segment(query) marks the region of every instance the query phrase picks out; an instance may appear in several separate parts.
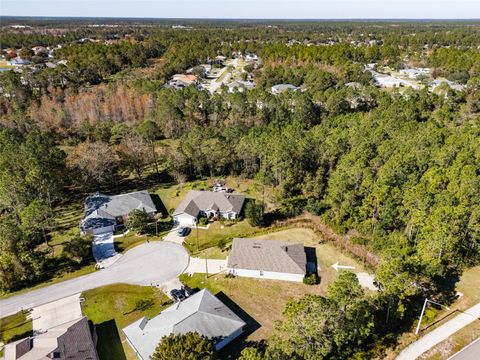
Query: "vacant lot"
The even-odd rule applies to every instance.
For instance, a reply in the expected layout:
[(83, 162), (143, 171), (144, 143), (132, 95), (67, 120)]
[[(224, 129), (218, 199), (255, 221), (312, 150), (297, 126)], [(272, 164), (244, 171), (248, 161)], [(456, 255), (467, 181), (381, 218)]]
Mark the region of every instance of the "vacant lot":
[(119, 360), (132, 360), (137, 359), (134, 353), (124, 340), (125, 339), (121, 331), (122, 328), (144, 316), (151, 318), (155, 316), (164, 308), (170, 304), (170, 300), (160, 291), (156, 288), (148, 287), (135, 286), (123, 284), (114, 285), (102, 287), (88, 291), (83, 294), (85, 298), (84, 313), (96, 326), (98, 337), (98, 342), (97, 349), (101, 360), (108, 360), (112, 359)]

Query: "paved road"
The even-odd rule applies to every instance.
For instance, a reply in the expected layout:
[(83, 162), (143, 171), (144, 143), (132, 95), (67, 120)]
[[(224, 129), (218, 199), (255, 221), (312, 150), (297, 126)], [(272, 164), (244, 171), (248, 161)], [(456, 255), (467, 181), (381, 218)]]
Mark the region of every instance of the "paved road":
[(137, 285), (159, 285), (176, 277), (184, 271), (189, 261), (189, 255), (183, 247), (175, 243), (163, 241), (146, 243), (138, 246), (127, 252), (114, 264), (108, 268), (90, 274), (7, 298), (0, 301), (0, 318), (13, 314), (24, 308), (29, 308), (53, 301), (90, 289), (105, 285), (116, 283), (125, 283)]
[(448, 359), (449, 360), (476, 360), (480, 358), (480, 338), (478, 338), (470, 344), (458, 352)]
[(474, 321), (480, 321), (480, 303), (461, 313), (451, 320), (422, 337), (414, 343), (409, 346), (404, 350), (400, 354), (395, 360), (413, 360), (415, 359), (436, 345), (445, 340), (456, 332)]

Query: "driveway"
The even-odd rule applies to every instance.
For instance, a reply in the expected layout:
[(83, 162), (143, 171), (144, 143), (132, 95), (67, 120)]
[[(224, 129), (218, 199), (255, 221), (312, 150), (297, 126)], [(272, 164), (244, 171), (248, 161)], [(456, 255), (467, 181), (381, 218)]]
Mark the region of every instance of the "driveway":
[(227, 260), (208, 259), (207, 262), (205, 259), (197, 258), (192, 257), (187, 268), (185, 269), (184, 273), (191, 275), (195, 273), (206, 273), (207, 268), (208, 266), (208, 274), (215, 274), (220, 273), (226, 270), (226, 264)]
[(471, 323), (478, 320), (480, 317), (480, 303), (462, 312), (454, 318), (425, 335), (402, 351), (396, 359), (397, 360), (413, 360), (415, 359), (436, 345), (445, 340), (459, 330)]
[(94, 288), (115, 283), (126, 283), (136, 285), (152, 285), (157, 286), (175, 278), (185, 270), (189, 261), (189, 255), (182, 246), (171, 242), (150, 242), (138, 246), (127, 252), (116, 262), (108, 268), (80, 277), (41, 288), (0, 300), (0, 318), (13, 314), (21, 310), (47, 303)]
[(94, 235), (93, 239), (92, 248), (93, 255), (97, 263), (97, 268), (106, 268), (112, 265), (121, 257), (121, 254), (117, 254), (114, 247), (114, 237), (112, 232), (108, 232), (106, 233)]

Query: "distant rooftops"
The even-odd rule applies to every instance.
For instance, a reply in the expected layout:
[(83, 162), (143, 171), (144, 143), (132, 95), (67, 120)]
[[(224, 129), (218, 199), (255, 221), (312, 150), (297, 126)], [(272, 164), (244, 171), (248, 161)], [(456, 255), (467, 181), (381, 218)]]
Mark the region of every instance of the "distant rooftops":
[(232, 248), (228, 258), (227, 267), (234, 269), (239, 269), (260, 270), (273, 272), (299, 274), (305, 274), (307, 261), (305, 250), (303, 244), (281, 241), (239, 238), (233, 239)]
[(124, 328), (123, 331), (129, 342), (142, 359), (147, 360), (153, 353), (161, 338), (172, 333), (181, 334), (189, 332), (196, 332), (209, 338), (217, 344), (226, 338), (242, 329), (247, 324), (240, 318), (208, 290), (204, 289), (183, 301), (170, 306), (155, 317), (149, 320), (144, 317)]
[(295, 91), (299, 89), (299, 87), (297, 87), (291, 84), (278, 84), (271, 87), (271, 90), (273, 94), (278, 94), (283, 92), (287, 90), (290, 90)]

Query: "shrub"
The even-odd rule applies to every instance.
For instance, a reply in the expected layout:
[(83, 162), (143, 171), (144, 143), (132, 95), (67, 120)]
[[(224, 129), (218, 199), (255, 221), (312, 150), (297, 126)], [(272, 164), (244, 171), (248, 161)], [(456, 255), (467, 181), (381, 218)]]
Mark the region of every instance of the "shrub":
[(317, 275), (315, 273), (311, 273), (313, 274), (306, 275), (303, 280), (303, 283), (307, 285), (313, 285), (317, 284)]

